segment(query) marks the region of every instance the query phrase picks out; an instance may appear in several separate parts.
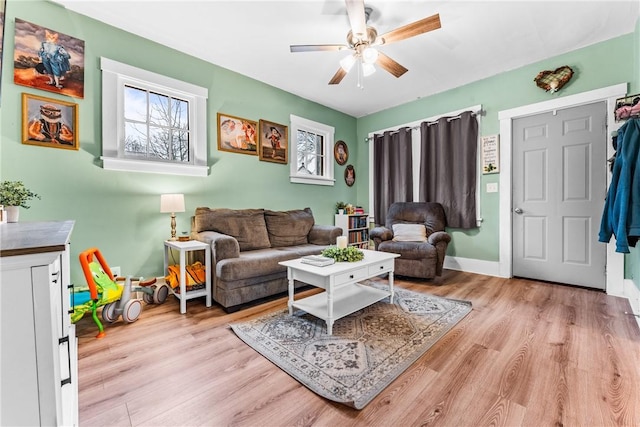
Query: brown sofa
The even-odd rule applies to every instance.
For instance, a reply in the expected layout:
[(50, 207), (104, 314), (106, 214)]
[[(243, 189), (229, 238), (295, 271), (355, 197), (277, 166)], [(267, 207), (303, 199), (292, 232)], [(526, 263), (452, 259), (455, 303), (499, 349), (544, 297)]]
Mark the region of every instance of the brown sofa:
[[(301, 210), (275, 211), (263, 209), (235, 209), (199, 207), (192, 218), (191, 237), (211, 245), (212, 267), (207, 274), (211, 274), (212, 292), (213, 299), (224, 307), (226, 311), (234, 311), (248, 303), (285, 292), (288, 288), (286, 268), (278, 264), (279, 262), (313, 254), (319, 254), (328, 246), (336, 243), (336, 238), (343, 233), (340, 227), (316, 225), (310, 207)], [(305, 284), (296, 283), (296, 288)]]

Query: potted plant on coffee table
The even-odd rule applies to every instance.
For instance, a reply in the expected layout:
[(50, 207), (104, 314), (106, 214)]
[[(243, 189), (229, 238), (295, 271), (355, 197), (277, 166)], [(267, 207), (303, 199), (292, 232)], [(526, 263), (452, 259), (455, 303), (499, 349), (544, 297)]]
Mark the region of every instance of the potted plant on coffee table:
[(26, 187), (22, 181), (2, 181), (0, 184), (0, 205), (4, 206), (7, 216), (7, 222), (18, 222), (19, 212), (19, 207), (30, 209), (28, 202), (35, 198), (40, 199), (40, 196)]

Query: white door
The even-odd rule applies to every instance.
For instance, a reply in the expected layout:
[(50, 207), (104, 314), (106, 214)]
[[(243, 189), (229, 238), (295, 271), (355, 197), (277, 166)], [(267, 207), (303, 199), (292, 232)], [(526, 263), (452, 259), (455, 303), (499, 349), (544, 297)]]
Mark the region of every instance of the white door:
[(597, 241), (606, 190), (606, 102), (599, 102), (591, 104), (514, 119), (512, 128), (513, 154), (512, 222), (513, 226), (513, 275), (523, 277), (601, 289), (605, 289), (606, 245)]

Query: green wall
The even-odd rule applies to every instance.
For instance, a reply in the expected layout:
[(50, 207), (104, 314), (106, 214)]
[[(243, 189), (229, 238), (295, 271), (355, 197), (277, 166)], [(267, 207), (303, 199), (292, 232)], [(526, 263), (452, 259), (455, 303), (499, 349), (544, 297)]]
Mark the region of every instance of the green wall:
[[(499, 134), (499, 111), (548, 100), (625, 82), (638, 81), (633, 63), (634, 34), (629, 34), (514, 70), (488, 78), (358, 119), (357, 128), (357, 140), (362, 151), (366, 153), (367, 147), (363, 140), (371, 132), (411, 122), (480, 104), (485, 114), (481, 119), (480, 136)], [(486, 193), (486, 183), (498, 182), (499, 174), (482, 175), (480, 200), (483, 222), (481, 227), (470, 231), (452, 230), (453, 239), (447, 255), (490, 261), (499, 261), (499, 193)], [(540, 70), (551, 70), (567, 64), (574, 70), (574, 77), (559, 93), (549, 94), (538, 88), (532, 80)], [(365, 182), (359, 182), (358, 187), (358, 203), (366, 207), (369, 202)], [(359, 176), (366, 176), (369, 164), (363, 154), (358, 160)]]
[[(122, 266), (123, 272), (148, 276), (162, 274), (162, 242), (169, 234), (169, 215), (159, 213), (159, 194), (175, 192), (184, 192), (187, 212), (177, 215), (177, 231), (188, 231), (190, 213), (198, 206), (242, 208), (259, 207), (274, 209), (312, 208), (318, 224), (333, 224), (333, 206), (338, 199), (368, 207), (368, 146), (363, 139), (371, 132), (482, 103), (484, 114), (479, 132), (483, 136), (499, 133), (498, 111), (629, 81), (631, 93), (640, 92), (640, 23), (634, 33), (578, 50), (358, 119), (346, 115), (238, 74), (74, 13), (47, 1), (8, 0), (0, 117), (0, 179), (22, 180), (43, 198), (33, 202), (31, 210), (21, 210), (22, 221), (74, 219), (76, 223), (72, 244), (74, 261), (80, 251), (92, 246), (100, 248), (111, 266)], [(107, 171), (101, 168), (101, 88), (99, 60), (102, 56), (205, 87), (209, 90), (208, 113), (209, 117), (208, 144), (210, 175), (204, 178), (180, 177), (154, 174)], [(259, 161), (258, 157), (217, 151), (216, 112), (222, 112), (255, 120), (266, 119), (287, 125), (290, 113), (335, 126), (337, 139), (346, 140), (359, 177), (355, 186), (347, 187), (341, 178), (344, 168), (335, 164), (336, 185), (332, 187), (289, 184), (289, 166)], [(74, 99), (13, 84), (13, 38), (15, 17), (85, 40), (85, 99)], [(78, 102), (80, 114), (80, 150), (76, 152), (20, 144), (20, 96), (22, 92)], [(498, 262), (499, 193), (486, 194), (486, 183), (498, 182), (499, 174), (481, 176), (481, 214), (484, 220), (481, 228), (470, 231), (452, 230), (453, 240), (448, 255)], [(541, 70), (554, 68), (569, 64), (575, 71), (574, 79), (557, 94), (548, 94), (536, 87), (532, 79)], [(635, 250), (627, 258), (627, 274), (640, 286), (640, 251)], [(74, 282), (84, 283), (76, 262), (72, 262)]]
[[(29, 210), (21, 209), (21, 220), (28, 221), (72, 219), (76, 221), (72, 243), (72, 278), (76, 284), (84, 284), (76, 258), (79, 252), (93, 246), (100, 248), (110, 266), (121, 266), (124, 274), (162, 275), (163, 241), (170, 233), (170, 215), (159, 213), (160, 193), (185, 193), (186, 212), (177, 214), (177, 231), (188, 231), (190, 214), (199, 206), (242, 208), (257, 207), (276, 209), (312, 208), (317, 224), (333, 224), (334, 205), (337, 200), (356, 201), (356, 190), (346, 186), (341, 176), (343, 167), (336, 166), (336, 186), (289, 184), (289, 166), (261, 161), (255, 156), (217, 151), (216, 113), (221, 112), (254, 120), (264, 119), (288, 125), (290, 113), (334, 126), (336, 139), (355, 141), (357, 119), (262, 83), (69, 11), (49, 1), (23, 1), (9, 0), (6, 9), (5, 47), (2, 86), (0, 173), (3, 180), (21, 180), (34, 191), (42, 196), (42, 200), (34, 200)], [(208, 112), (208, 162), (211, 167), (209, 176), (203, 178), (183, 177), (155, 174), (108, 171), (101, 168), (101, 77), (98, 60), (101, 56), (199, 85), (209, 89)], [(14, 21), (15, 17), (85, 40), (85, 99), (76, 99), (13, 84), (13, 47)], [(22, 92), (79, 103), (80, 151), (72, 151), (21, 144), (20, 117)]]

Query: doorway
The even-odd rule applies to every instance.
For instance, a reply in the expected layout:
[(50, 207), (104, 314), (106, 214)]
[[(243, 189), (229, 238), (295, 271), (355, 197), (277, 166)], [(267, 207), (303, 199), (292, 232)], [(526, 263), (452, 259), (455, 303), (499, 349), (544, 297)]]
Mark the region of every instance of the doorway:
[[(618, 84), (577, 94), (554, 98), (550, 100), (500, 111), (498, 115), (500, 123), (500, 137), (499, 216), (500, 220), (499, 231), (499, 259), (497, 269), (497, 275), (501, 277), (512, 277), (512, 196), (511, 192), (512, 184), (512, 121), (517, 118), (554, 110), (602, 101), (606, 101), (608, 113), (614, 111), (616, 99), (624, 96), (627, 92), (627, 83)], [(606, 290), (607, 294), (624, 295), (624, 257), (620, 254), (615, 252), (615, 243), (606, 245)], [(616, 129), (621, 125), (615, 123), (613, 114), (607, 114), (608, 133)], [(607, 142), (607, 157), (613, 156), (613, 147)], [(601, 167), (606, 169), (606, 164)]]
[(606, 123), (606, 102), (600, 102), (562, 109), (514, 119), (512, 125), (512, 199), (513, 275), (522, 277), (600, 289), (605, 289), (606, 246), (597, 239), (606, 191)]

